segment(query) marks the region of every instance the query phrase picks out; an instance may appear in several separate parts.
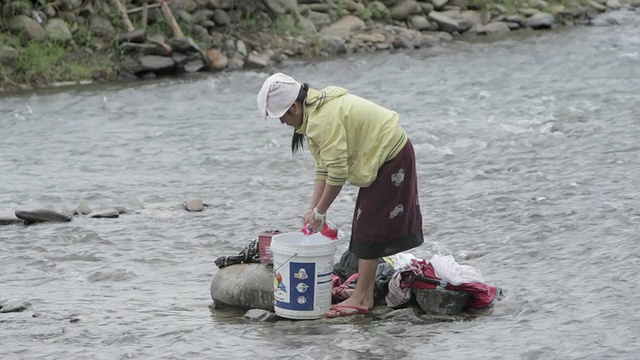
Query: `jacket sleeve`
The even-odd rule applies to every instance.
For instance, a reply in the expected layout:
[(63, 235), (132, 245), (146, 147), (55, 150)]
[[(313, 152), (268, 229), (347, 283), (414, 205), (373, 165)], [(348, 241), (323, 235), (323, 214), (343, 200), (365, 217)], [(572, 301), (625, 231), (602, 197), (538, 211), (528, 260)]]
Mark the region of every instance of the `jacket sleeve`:
[(327, 185), (340, 186), (346, 184), (348, 173), (348, 167), (347, 163), (348, 157), (346, 132), (342, 124), (336, 116), (330, 116), (315, 120), (313, 128), (309, 129), (308, 136), (314, 143), (317, 146), (319, 159), (316, 159), (316, 179), (321, 179), (325, 176)]

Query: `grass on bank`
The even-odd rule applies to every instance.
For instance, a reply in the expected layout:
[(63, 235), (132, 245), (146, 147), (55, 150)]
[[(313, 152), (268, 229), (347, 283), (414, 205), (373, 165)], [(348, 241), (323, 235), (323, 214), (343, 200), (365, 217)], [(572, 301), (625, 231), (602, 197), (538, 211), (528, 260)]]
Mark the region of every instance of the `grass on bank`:
[[(10, 75), (8, 67), (3, 67), (0, 71), (1, 81), (9, 84), (14, 83), (34, 86), (43, 85), (55, 82), (88, 80), (96, 76), (107, 76), (111, 70), (111, 62), (102, 55), (80, 49), (69, 49), (68, 45), (47, 40), (43, 41), (29, 41), (19, 38), (17, 49), (18, 55)], [(0, 43), (8, 44), (10, 42), (1, 38), (7, 36), (0, 34)]]

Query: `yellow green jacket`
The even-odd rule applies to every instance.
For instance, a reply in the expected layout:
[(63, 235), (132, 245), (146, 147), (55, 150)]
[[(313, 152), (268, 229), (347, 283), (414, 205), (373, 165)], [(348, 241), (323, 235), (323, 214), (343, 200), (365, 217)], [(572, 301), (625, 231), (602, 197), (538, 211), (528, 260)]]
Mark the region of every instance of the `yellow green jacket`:
[(379, 168), (387, 161), (395, 157), (402, 149), (409, 139), (398, 123), (399, 115), (395, 112), (378, 105), (370, 101), (349, 93), (343, 88), (331, 86), (321, 90), (309, 89), (306, 100), (302, 126), (295, 132), (306, 135), (309, 148), (316, 163), (315, 180), (325, 180), (328, 185), (341, 186), (346, 182), (359, 187), (368, 187), (375, 181)]

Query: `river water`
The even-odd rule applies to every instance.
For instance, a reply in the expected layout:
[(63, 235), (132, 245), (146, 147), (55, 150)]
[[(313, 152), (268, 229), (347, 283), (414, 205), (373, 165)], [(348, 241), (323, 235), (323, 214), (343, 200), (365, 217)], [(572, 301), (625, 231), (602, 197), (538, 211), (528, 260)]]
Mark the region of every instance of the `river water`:
[[(640, 41), (638, 12), (615, 12), (621, 26), (578, 28), (486, 43), (461, 43), (406, 53), (365, 55), (316, 62), (287, 64), (280, 69), (317, 87), (337, 84), (398, 111), (416, 149), (426, 244), (410, 252), (419, 257), (452, 253), (459, 262), (479, 268), (489, 284), (503, 287), (508, 295), (492, 315), (469, 321), (425, 325), (367, 319), (320, 325), (292, 323), (258, 324), (243, 321), (242, 312), (212, 310), (209, 286), (218, 256), (235, 254), (264, 229), (298, 230), (310, 191), (313, 169), (309, 152), (293, 157), (289, 151), (291, 130), (275, 121), (261, 121), (255, 106), (255, 96), (267, 74), (250, 71), (165, 80), (44, 90), (2, 97), (0, 107), (0, 209), (52, 208), (71, 212), (82, 201), (94, 208), (125, 207), (132, 212), (115, 219), (75, 218), (71, 223), (0, 227), (0, 297), (27, 300), (33, 305), (25, 312), (0, 314), (0, 358), (5, 359), (227, 359), (231, 358), (362, 359), (440, 358), (445, 359), (635, 359), (640, 348), (639, 292), (640, 248)], [(341, 240), (337, 257), (347, 248), (350, 217), (357, 190), (348, 186), (331, 209), (330, 217), (340, 228)], [(210, 205), (203, 213), (187, 213), (179, 204), (197, 195)]]

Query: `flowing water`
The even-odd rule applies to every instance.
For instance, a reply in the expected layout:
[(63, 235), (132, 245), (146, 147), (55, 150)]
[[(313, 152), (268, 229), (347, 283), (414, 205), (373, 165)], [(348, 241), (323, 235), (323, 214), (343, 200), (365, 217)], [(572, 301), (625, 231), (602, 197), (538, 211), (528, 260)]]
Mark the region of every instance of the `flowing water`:
[[(469, 321), (433, 324), (417, 324), (363, 319), (333, 325), (287, 322), (264, 324), (245, 322), (241, 312), (212, 310), (209, 286), (218, 256), (235, 254), (262, 231), (270, 229), (297, 231), (310, 193), (313, 169), (309, 152), (293, 157), (290, 152), (291, 129), (259, 118), (254, 99), (266, 74), (252, 71), (167, 80), (54, 89), (0, 98), (0, 209), (52, 208), (70, 212), (83, 201), (94, 208), (124, 207), (132, 211), (116, 219), (75, 218), (70, 223), (0, 227), (0, 298), (26, 299), (33, 305), (25, 312), (0, 314), (0, 358), (5, 359), (227, 359), (231, 358), (360, 359), (438, 358), (443, 359), (635, 359), (640, 348), (639, 292), (640, 248), (640, 41), (638, 12), (615, 13), (622, 25), (608, 28), (578, 28), (486, 43), (463, 43), (406, 53), (365, 55), (317, 62), (288, 64), (281, 69), (315, 86), (340, 85), (398, 111), (416, 149), (426, 242), (410, 252), (421, 258), (446, 253), (481, 270), (487, 283), (505, 288), (507, 296), (492, 315)], [(330, 211), (330, 217), (340, 228), (341, 241), (337, 257), (347, 248), (351, 214), (357, 190), (347, 185)], [(203, 213), (182, 211), (181, 202), (197, 195), (210, 205)]]

